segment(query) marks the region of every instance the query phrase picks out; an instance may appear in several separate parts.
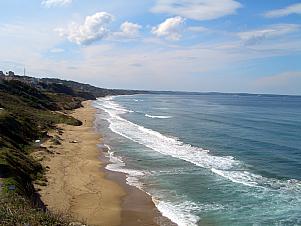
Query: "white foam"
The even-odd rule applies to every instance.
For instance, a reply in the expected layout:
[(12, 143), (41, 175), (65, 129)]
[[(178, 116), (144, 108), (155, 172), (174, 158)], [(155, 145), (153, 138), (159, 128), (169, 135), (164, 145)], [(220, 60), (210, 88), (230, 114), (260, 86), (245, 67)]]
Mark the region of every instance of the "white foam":
[[(279, 184), (285, 184), (292, 185), (287, 181), (282, 181), (274, 179), (265, 178), (259, 175), (254, 174), (244, 170), (244, 166), (242, 162), (236, 160), (231, 156), (217, 156), (211, 155), (209, 150), (206, 150), (199, 147), (195, 147), (184, 143), (175, 138), (166, 136), (160, 133), (136, 124), (122, 118), (121, 115), (127, 112), (125, 108), (113, 101), (113, 98), (102, 98), (97, 101), (99, 107), (108, 113), (111, 117), (107, 119), (110, 124), (109, 128), (114, 132), (133, 141), (145, 146), (164, 155), (171, 156), (194, 164), (200, 167), (209, 169), (214, 173), (227, 179), (233, 182), (242, 184), (248, 186), (252, 186), (274, 188), (278, 188)], [(295, 184), (293, 189), (297, 188), (298, 191), (301, 185), (300, 180)], [(110, 107), (112, 106), (116, 108), (112, 110)]]
[(129, 169), (125, 168), (125, 164), (121, 157), (115, 156), (111, 149), (108, 145), (104, 144), (104, 146), (108, 147), (108, 152), (106, 155), (109, 159), (111, 163), (106, 166), (106, 169), (111, 171), (120, 172), (126, 174), (126, 181), (128, 185), (134, 186), (145, 192), (152, 197), (154, 203), (158, 209), (162, 214), (164, 216), (168, 218), (173, 222), (181, 226), (185, 226), (189, 225), (193, 226), (196, 225), (199, 220), (198, 216), (191, 213), (193, 210), (197, 210), (199, 209), (198, 205), (192, 202), (187, 201), (179, 203), (174, 204), (170, 202), (161, 201), (157, 198), (153, 197), (151, 194), (146, 192), (143, 188), (143, 184), (139, 180), (146, 174), (141, 171)]
[(165, 119), (172, 118), (172, 116), (159, 116), (153, 115), (145, 114), (146, 117), (152, 118)]
[(141, 171), (130, 169), (125, 168), (125, 164), (122, 159), (121, 157), (118, 157), (114, 155), (114, 152), (110, 151), (107, 152), (109, 153), (105, 156), (108, 157), (111, 163), (106, 166), (105, 168), (108, 170), (116, 172), (120, 172), (126, 174), (126, 180), (128, 185), (134, 186), (140, 189), (142, 189), (143, 184), (141, 182), (140, 184), (139, 178), (143, 177), (146, 174)]
[(224, 171), (213, 168), (212, 167), (211, 171), (219, 175), (232, 181), (232, 182), (239, 183), (243, 184), (247, 186), (259, 186), (258, 182), (255, 182), (259, 179), (262, 179), (262, 177), (258, 175), (253, 174), (246, 171)]
[[(107, 119), (110, 124), (109, 128), (114, 132), (133, 141), (143, 145), (156, 151), (162, 154), (170, 156), (187, 161), (201, 167), (210, 169), (213, 168), (223, 170), (229, 170), (235, 166), (240, 165), (240, 162), (236, 161), (233, 157), (229, 156), (214, 156), (209, 154), (209, 151), (198, 147), (194, 147), (189, 144), (185, 144), (182, 142), (172, 137), (168, 137), (163, 135), (159, 132), (148, 129), (124, 119), (119, 116), (125, 113), (124, 108), (114, 102), (110, 99), (103, 98), (98, 100), (98, 106), (110, 115), (110, 118)], [(123, 110), (118, 111), (112, 110), (110, 107), (113, 105), (117, 106), (116, 108)]]
[(111, 151), (111, 147), (109, 145), (105, 144), (104, 143), (104, 147), (109, 151), (107, 152)]
[(158, 200), (154, 200), (155, 205), (162, 214), (164, 216), (168, 218), (175, 223), (180, 226), (196, 226), (198, 221), (201, 219), (196, 215), (192, 214), (192, 212), (198, 210), (199, 206), (196, 204), (192, 202), (187, 201), (179, 203), (174, 203), (163, 201)]
[[(115, 114), (119, 114), (122, 113), (120, 114), (126, 113), (133, 112), (135, 111), (129, 110), (112, 101), (113, 99), (112, 95), (107, 97), (103, 98), (106, 102), (106, 106), (105, 108), (107, 113), (111, 112)], [(96, 103), (95, 107), (98, 108), (98, 107), (102, 107), (103, 106), (98, 103), (100, 102), (96, 102)]]
[[(129, 121), (120, 116), (128, 112), (125, 108), (116, 103), (111, 99), (102, 98), (97, 101), (97, 107), (108, 113), (110, 117), (105, 119), (110, 123), (109, 127), (113, 132), (162, 154), (177, 158), (193, 164), (200, 167), (209, 169), (213, 173), (234, 182), (248, 186), (276, 190), (293, 191), (298, 193), (295, 194), (300, 194), (301, 190), (301, 182), (297, 180), (280, 180), (263, 177), (246, 171), (243, 163), (235, 159), (231, 156), (217, 156), (211, 155), (209, 150), (204, 149), (186, 144), (173, 137), (168, 137), (160, 133)], [(183, 203), (183, 209), (177, 204), (161, 201), (154, 201), (161, 213), (179, 225), (195, 225), (199, 219), (196, 215), (192, 214), (194, 205), (187, 203)], [(108, 164), (107, 169), (114, 171), (122, 172), (128, 174), (127, 183), (143, 190), (143, 186), (138, 180), (146, 175), (144, 172), (128, 169), (120, 158), (115, 159), (113, 153), (110, 157), (112, 164)]]
[(135, 124), (124, 119), (118, 116), (114, 117), (107, 120), (111, 123), (109, 127), (112, 131), (129, 139), (161, 153), (162, 154), (167, 155), (187, 161), (204, 168), (231, 169), (234, 165), (238, 165), (240, 163), (236, 161), (231, 157), (222, 157), (209, 155), (209, 151), (201, 148), (194, 147), (188, 144), (185, 144), (173, 138), (164, 136), (158, 132), (151, 130)]
[(215, 169), (211, 169), (212, 171), (213, 172), (217, 174), (234, 182), (246, 185), (246, 186), (257, 187), (274, 190), (274, 191), (287, 192), (293, 192), (297, 194), (301, 194), (301, 182), (297, 180), (293, 179), (287, 180), (281, 180), (273, 178), (268, 178), (246, 171), (231, 171), (223, 170), (225, 171)]
[(223, 208), (225, 207), (219, 204), (211, 203), (213, 204), (205, 204), (195, 203), (191, 201), (185, 200), (187, 201), (181, 201), (186, 199), (184, 198), (180, 199), (177, 201), (161, 201), (163, 200), (153, 198), (153, 201), (158, 209), (162, 214), (164, 216), (168, 218), (175, 223), (180, 226), (196, 226), (200, 220), (200, 218), (197, 214), (201, 212), (205, 212), (209, 211), (225, 209)]

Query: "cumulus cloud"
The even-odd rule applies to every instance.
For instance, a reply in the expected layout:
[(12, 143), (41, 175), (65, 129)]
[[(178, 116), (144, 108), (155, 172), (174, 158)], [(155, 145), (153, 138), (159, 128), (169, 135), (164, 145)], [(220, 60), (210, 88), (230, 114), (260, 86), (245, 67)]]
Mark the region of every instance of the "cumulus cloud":
[(234, 14), (238, 8), (243, 7), (240, 3), (234, 0), (157, 0), (155, 5), (151, 11), (157, 13), (166, 13), (172, 15), (178, 15), (187, 18), (197, 20), (207, 20), (216, 19), (227, 15)]
[(164, 37), (167, 39), (174, 40), (178, 40), (180, 39), (182, 35), (181, 34), (185, 20), (185, 19), (179, 16), (167, 19), (162, 23), (157, 26), (152, 28), (152, 33), (159, 37)]
[(134, 23), (132, 23), (127, 21), (123, 23), (122, 23), (120, 27), (120, 32), (116, 32), (112, 35), (118, 38), (129, 38), (129, 39), (138, 37), (139, 35), (140, 30), (142, 27), (141, 25)]
[(108, 30), (108, 25), (113, 21), (114, 17), (110, 14), (106, 12), (99, 12), (91, 16), (87, 16), (85, 20), (84, 24), (80, 25), (75, 23), (73, 23), (66, 29), (57, 29), (59, 32), (61, 36), (67, 37), (69, 41), (73, 42), (80, 45), (88, 45), (94, 42), (102, 39), (106, 37), (107, 37), (110, 32), (109, 28)]
[(71, 4), (73, 0), (43, 0), (41, 4), (46, 7), (48, 8), (53, 7), (67, 6), (67, 5)]
[(270, 26), (266, 28), (243, 32), (238, 33), (238, 35), (243, 42), (247, 45), (253, 45), (257, 44), (266, 39), (272, 38), (284, 35), (295, 32), (299, 30), (300, 30), (300, 25), (294, 24), (279, 24), (271, 26)]
[(301, 14), (301, 3), (295, 3), (297, 4), (290, 5), (284, 8), (280, 9), (272, 10), (265, 13), (264, 16), (269, 18), (280, 17), (287, 16), (291, 14)]

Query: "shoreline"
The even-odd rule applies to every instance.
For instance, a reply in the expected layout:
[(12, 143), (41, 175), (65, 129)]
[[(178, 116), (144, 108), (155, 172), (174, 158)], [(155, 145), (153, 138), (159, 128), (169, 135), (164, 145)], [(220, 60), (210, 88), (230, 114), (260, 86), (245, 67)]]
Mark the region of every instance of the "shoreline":
[(103, 169), (108, 179), (113, 181), (117, 183), (126, 191), (126, 195), (122, 197), (122, 201), (121, 208), (122, 209), (121, 216), (121, 226), (139, 226), (143, 225), (148, 226), (153, 225), (176, 226), (171, 220), (164, 216), (162, 214), (155, 205), (150, 195), (136, 187), (128, 184), (126, 182), (127, 175), (124, 173), (115, 171), (111, 171), (105, 168), (110, 163), (107, 157), (104, 156), (105, 151), (102, 151), (100, 158), (104, 164)]
[(75, 110), (70, 114), (83, 122), (83, 126), (58, 125), (58, 129), (47, 133), (58, 140), (58, 144), (54, 144), (50, 139), (40, 146), (47, 149), (52, 154), (38, 153), (36, 157), (43, 159), (42, 164), (47, 169), (46, 176), (48, 181), (47, 186), (35, 185), (40, 191), (41, 199), (49, 209), (56, 211), (61, 211), (70, 213), (72, 217), (89, 225), (108, 225), (112, 226), (127, 225), (131, 226), (150, 225), (175, 225), (168, 219), (162, 216), (149, 195), (135, 187), (126, 184), (126, 175), (122, 173), (114, 172), (104, 169), (108, 161), (104, 155), (104, 149), (97, 146), (101, 143), (101, 136), (95, 129), (94, 124), (97, 110), (91, 105), (92, 101), (83, 102), (84, 107)]

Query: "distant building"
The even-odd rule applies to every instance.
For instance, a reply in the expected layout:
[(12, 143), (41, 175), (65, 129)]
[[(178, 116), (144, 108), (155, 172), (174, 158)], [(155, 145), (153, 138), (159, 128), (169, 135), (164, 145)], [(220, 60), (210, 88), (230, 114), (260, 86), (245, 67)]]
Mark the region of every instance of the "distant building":
[(4, 82), (3, 81), (5, 78), (5, 73), (4, 75), (3, 71), (0, 71), (0, 84)]
[(15, 73), (13, 71), (9, 71), (8, 74), (8, 76), (12, 76), (11, 77), (15, 76)]
[(16, 79), (15, 78), (15, 73), (11, 71), (7, 72), (6, 73), (6, 77), (5, 75), (4, 80), (9, 81)]
[(0, 71), (0, 79), (4, 79), (5, 77), (5, 73), (4, 75), (3, 71)]

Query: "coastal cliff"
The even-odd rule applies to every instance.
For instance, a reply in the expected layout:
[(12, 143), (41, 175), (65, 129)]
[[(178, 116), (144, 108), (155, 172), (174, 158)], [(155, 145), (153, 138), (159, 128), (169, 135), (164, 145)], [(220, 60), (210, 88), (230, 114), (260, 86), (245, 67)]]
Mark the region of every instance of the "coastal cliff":
[(55, 79), (39, 79), (12, 75), (11, 77), (1, 78), (0, 85), (0, 197), (1, 195), (0, 221), (1, 225), (17, 225), (21, 224), (38, 225), (68, 225), (72, 222), (68, 214), (59, 214), (49, 212), (40, 198), (39, 192), (35, 185), (44, 186), (48, 183), (45, 174), (47, 170), (36, 157), (35, 153), (42, 151), (47, 152), (49, 150), (41, 145), (43, 142), (51, 139), (57, 142), (55, 137), (49, 137), (48, 131), (56, 128), (56, 124), (63, 124), (75, 126), (79, 126), (83, 123), (70, 115), (70, 111), (82, 107), (82, 101), (89, 100), (93, 100), (100, 96), (112, 95), (133, 94), (141, 92), (139, 91), (113, 90), (103, 89), (80, 83)]

